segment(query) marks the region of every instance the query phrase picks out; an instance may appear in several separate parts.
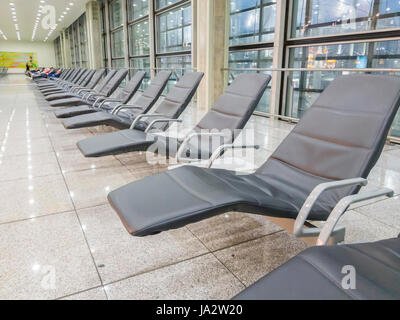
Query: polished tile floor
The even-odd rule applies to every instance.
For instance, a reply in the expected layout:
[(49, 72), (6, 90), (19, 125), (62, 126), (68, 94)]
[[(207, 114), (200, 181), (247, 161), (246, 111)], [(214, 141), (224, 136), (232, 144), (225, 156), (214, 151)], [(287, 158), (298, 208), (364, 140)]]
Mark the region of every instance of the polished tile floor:
[[(132, 237), (126, 232), (115, 213), (107, 203), (106, 196), (109, 191), (134, 180), (166, 170), (166, 165), (148, 165), (145, 153), (132, 153), (95, 159), (85, 159), (76, 148), (76, 141), (108, 130), (103, 127), (67, 131), (30, 81), (21, 75), (8, 75), (0, 80), (0, 208), (0, 299), (228, 299), (305, 248), (306, 244), (263, 217), (233, 212), (222, 215), (175, 230), (143, 238)], [(347, 226), (346, 242), (374, 240), (396, 236), (400, 231), (400, 197), (380, 199), (359, 204), (346, 213), (341, 222)], [(263, 147), (254, 153), (255, 163), (260, 166), (294, 125), (253, 116), (247, 127), (254, 135), (255, 141)], [(386, 185), (400, 194), (400, 146), (388, 145), (370, 176), (369, 188)], [(183, 127), (189, 127), (205, 113), (192, 105), (185, 113)]]

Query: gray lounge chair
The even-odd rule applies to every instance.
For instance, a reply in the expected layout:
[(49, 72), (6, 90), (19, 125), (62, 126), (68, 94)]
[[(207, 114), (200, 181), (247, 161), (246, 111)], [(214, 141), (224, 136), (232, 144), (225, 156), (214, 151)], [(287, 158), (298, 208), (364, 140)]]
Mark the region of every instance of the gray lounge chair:
[[(104, 100), (99, 104), (97, 108), (92, 108), (96, 111), (103, 111), (107, 113), (112, 113), (115, 108), (120, 107), (128, 108), (136, 106), (140, 106), (146, 113), (154, 105), (162, 93), (172, 72), (166, 71), (160, 71), (155, 77), (150, 84), (146, 89), (131, 105), (129, 104), (124, 105), (118, 103), (111, 109), (112, 104), (108, 107), (109, 103)], [(57, 118), (68, 118), (77, 116), (81, 115), (82, 109), (86, 110), (88, 106), (80, 106), (61, 110), (55, 113)]]
[(73, 84), (65, 86), (65, 88), (58, 93), (54, 93), (45, 97), (46, 101), (51, 101), (59, 99), (63, 99), (73, 97), (79, 97), (77, 91), (85, 89), (93, 90), (104, 75), (105, 73), (105, 69), (100, 69), (98, 70), (91, 70), (88, 74), (86, 79), (80, 83), (75, 85)]
[[(330, 246), (317, 246), (307, 249), (267, 275), (234, 297), (235, 300), (355, 300), (400, 299), (400, 237), (371, 243)], [(343, 287), (342, 283), (345, 277), (349, 279)], [(345, 265), (355, 269), (347, 269), (343, 272)], [(348, 277), (353, 270), (354, 279)]]
[(64, 118), (95, 112), (100, 111), (107, 108), (112, 108), (117, 105), (126, 104), (136, 93), (139, 89), (144, 77), (146, 73), (142, 71), (138, 71), (128, 82), (124, 88), (114, 97), (107, 98), (96, 104), (90, 105), (85, 105), (74, 107), (72, 107), (56, 111), (55, 114), (57, 118)]
[(74, 69), (66, 69), (63, 73), (59, 78), (43, 79), (46, 81), (41, 82), (37, 82), (37, 88), (41, 91), (50, 88), (54, 88), (58, 87), (61, 83), (66, 82), (72, 79), (73, 75), (76, 70)]
[[(138, 115), (143, 114), (149, 111), (151, 102), (154, 103), (155, 99), (150, 99), (147, 94), (142, 96), (135, 102), (133, 106), (122, 106), (117, 108), (114, 113), (104, 112), (100, 112), (82, 115), (66, 119), (63, 123), (65, 128), (69, 129), (87, 127), (102, 125), (107, 125), (122, 129), (130, 127), (132, 123)], [(171, 90), (160, 105), (157, 106), (156, 113), (167, 115), (172, 118), (177, 118), (189, 103), (199, 84), (204, 73), (193, 73), (186, 73)], [(160, 86), (156, 86), (149, 89), (149, 92), (154, 89), (156, 94), (161, 94)]]
[(51, 94), (59, 91), (61, 87), (67, 85), (71, 84), (75, 85), (80, 83), (82, 77), (87, 70), (83, 69), (77, 69), (75, 73), (71, 76), (71, 80), (67, 81), (64, 81), (56, 85), (49, 88), (44, 88), (46, 89), (41, 90), (42, 94), (45, 95)]
[[(317, 228), (304, 229), (303, 225), (308, 220), (328, 221), (334, 227), (338, 219), (349, 203), (384, 195), (393, 196), (393, 190), (385, 189), (357, 194), (361, 186), (367, 183), (366, 178), (382, 152), (388, 132), (398, 109), (400, 101), (400, 78), (374, 75), (351, 75), (336, 78), (321, 94), (313, 105), (271, 156), (254, 174), (238, 175), (232, 171), (192, 166), (185, 166), (146, 178), (129, 184), (109, 193), (108, 200), (120, 217), (128, 231), (134, 236), (144, 236), (175, 228), (232, 210), (277, 217), (296, 219), (294, 230), (296, 236), (313, 236), (321, 231)], [(344, 229), (338, 228), (332, 233), (337, 241), (344, 237)]]
[(63, 81), (67, 80), (73, 71), (73, 69), (63, 69), (61, 74), (59, 78), (53, 78), (47, 79), (49, 78), (44, 78), (43, 81), (37, 82), (36, 83), (39, 90), (46, 88), (50, 86), (56, 86), (58, 82), (59, 83)]
[[(132, 151), (144, 151), (151, 145), (155, 146), (154, 151), (173, 157), (179, 149), (184, 158), (192, 160), (209, 159), (215, 149), (226, 143), (231, 143), (236, 137), (240, 129), (244, 128), (266, 89), (271, 77), (264, 74), (240, 74), (231, 84), (219, 98), (215, 104), (186, 137), (192, 137), (179, 140), (156, 135), (149, 129), (166, 130), (165, 124), (170, 122), (169, 117), (163, 122), (159, 119), (149, 118), (148, 121), (161, 121), (150, 125), (149, 122), (143, 123), (144, 115), (133, 125), (136, 129), (129, 129), (92, 137), (78, 142), (78, 147), (85, 157), (95, 157)], [(210, 130), (217, 130), (225, 136), (218, 136), (217, 139), (209, 136)], [(139, 127), (140, 119), (142, 122)], [(204, 135), (200, 135), (203, 131)]]
[(90, 91), (82, 97), (74, 97), (56, 100), (54, 101), (50, 101), (50, 106), (56, 107), (78, 106), (83, 105), (92, 104), (98, 100), (104, 99), (110, 96), (118, 87), (124, 79), (128, 73), (128, 69), (120, 69), (113, 75), (109, 81), (105, 83), (105, 84), (100, 90)]
[(42, 92), (45, 97), (46, 101), (51, 101), (57, 99), (74, 87), (86, 87), (89, 83), (96, 71), (94, 70), (89, 69), (84, 72), (77, 82), (73, 84), (69, 84), (67, 83), (62, 86), (57, 90), (52, 91), (51, 93), (47, 92)]
[(83, 77), (88, 70), (87, 70), (82, 69), (77, 71), (71, 79), (74, 79), (72, 80), (59, 82), (55, 85), (48, 87), (43, 88), (39, 88), (39, 89), (44, 96), (46, 96), (55, 93), (61, 92), (61, 90), (65, 87), (69, 85), (78, 85), (83, 79)]

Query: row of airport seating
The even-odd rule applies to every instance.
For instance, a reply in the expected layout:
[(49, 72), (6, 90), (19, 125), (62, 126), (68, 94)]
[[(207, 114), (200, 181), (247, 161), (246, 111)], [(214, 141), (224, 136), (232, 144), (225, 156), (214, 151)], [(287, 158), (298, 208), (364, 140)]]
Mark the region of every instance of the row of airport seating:
[(0, 77), (1, 77), (7, 74), (8, 72), (8, 68), (6, 67), (0, 67)]
[[(338, 77), (326, 88), (306, 114), (270, 157), (253, 174), (238, 174), (234, 171), (211, 168), (213, 161), (229, 149), (255, 147), (235, 144), (235, 139), (247, 123), (268, 86), (271, 76), (260, 73), (244, 73), (237, 76), (206, 114), (190, 132), (178, 137), (169, 136), (167, 130), (172, 123), (179, 122), (203, 78), (202, 72), (188, 72), (181, 77), (165, 96), (161, 96), (171, 75), (169, 71), (159, 71), (144, 91), (138, 93), (146, 73), (139, 71), (127, 80), (128, 69), (106, 70), (65, 69), (59, 79), (36, 79), (38, 88), (68, 130), (103, 125), (111, 126), (120, 130), (95, 136), (78, 142), (77, 146), (85, 157), (98, 157), (134, 151), (149, 151), (175, 158), (186, 165), (130, 183), (109, 193), (108, 200), (130, 234), (142, 237), (177, 228), (229, 211), (236, 211), (295, 220), (293, 233), (298, 237), (318, 236), (317, 246), (307, 249), (239, 294), (236, 299), (400, 299), (400, 238), (371, 243), (327, 246), (330, 236), (343, 241), (345, 231), (337, 226), (338, 221), (351, 204), (380, 196), (393, 196), (393, 191), (386, 188), (359, 193), (360, 187), (367, 184), (368, 175), (382, 152), (389, 129), (400, 105), (400, 78), (380, 75), (350, 75)], [(343, 285), (344, 266), (354, 267), (356, 287)], [(326, 222), (322, 228), (306, 227), (309, 220)], [(125, 87), (119, 87), (125, 78)]]

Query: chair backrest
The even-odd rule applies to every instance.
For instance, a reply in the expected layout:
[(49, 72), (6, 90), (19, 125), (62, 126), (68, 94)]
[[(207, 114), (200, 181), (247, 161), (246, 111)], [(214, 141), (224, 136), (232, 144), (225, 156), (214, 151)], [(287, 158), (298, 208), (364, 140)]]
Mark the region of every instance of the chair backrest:
[(77, 71), (73, 78), (71, 78), (70, 82), (74, 83), (74, 84), (78, 83), (78, 82), (82, 75), (85, 71), (84, 69), (77, 69)]
[(112, 92), (114, 92), (116, 89), (124, 79), (128, 73), (128, 70), (126, 69), (119, 69), (115, 74), (108, 82), (100, 91), (100, 93), (106, 95), (106, 96), (110, 96)]
[(271, 79), (271, 75), (252, 73), (244, 73), (237, 76), (218, 99), (214, 105), (205, 115), (195, 127), (194, 131), (198, 132), (202, 131), (219, 132), (223, 133), (227, 136), (200, 136), (196, 139), (191, 139), (187, 145), (186, 156), (201, 159), (208, 159), (217, 148), (223, 144), (231, 143), (240, 132), (248, 121), (257, 106), (267, 87)]
[(146, 73), (147, 72), (141, 71), (137, 71), (131, 79), (127, 82), (125, 87), (116, 95), (116, 99), (119, 99), (122, 103), (126, 103), (130, 100), (140, 87), (141, 84)]
[(105, 69), (99, 69), (97, 70), (96, 70), (90, 80), (90, 82), (85, 86), (89, 89), (94, 89), (97, 84), (103, 76), (105, 72)]
[(266, 74), (257, 74), (243, 73), (238, 75), (217, 100), (213, 107), (209, 110), (196, 126), (195, 130), (211, 129), (224, 130), (231, 130), (233, 140), (238, 132), (239, 131), (234, 129), (242, 129), (248, 121), (250, 117), (253, 113), (265, 91), (271, 79), (271, 76)]
[[(388, 132), (398, 109), (400, 102), (400, 77), (373, 75), (350, 75), (336, 78), (323, 92), (291, 132), (284, 140), (263, 166), (258, 169), (256, 174), (264, 177), (270, 184), (277, 183), (283, 186), (295, 186), (299, 197), (305, 197), (318, 184), (324, 182), (359, 177), (366, 178), (382, 152)], [(319, 212), (327, 212), (344, 196), (358, 192), (360, 187), (348, 187), (324, 192), (314, 210), (314, 218), (318, 217)]]
[(69, 82), (72, 82), (76, 76), (79, 71), (79, 69), (72, 69), (69, 75), (68, 76), (65, 80)]
[(105, 77), (103, 79), (96, 88), (97, 93), (98, 92), (101, 92), (103, 89), (114, 76), (116, 74), (117, 70), (109, 70)]
[(147, 113), (153, 106), (160, 96), (164, 90), (166, 86), (171, 75), (171, 71), (159, 71), (149, 85), (144, 91), (134, 102), (135, 105), (141, 108), (143, 113)]
[(82, 80), (80, 84), (81, 86), (85, 86), (86, 87), (91, 80), (96, 71), (97, 70), (89, 69), (86, 74), (86, 75)]
[(92, 71), (88, 69), (84, 69), (84, 71), (81, 75), (77, 82), (77, 85), (81, 86), (85, 86), (85, 83), (88, 76), (89, 76), (91, 72)]
[[(204, 73), (200, 72), (190, 72), (184, 74), (178, 82), (170, 90), (164, 99), (156, 108), (152, 113), (164, 115), (170, 118), (178, 118), (188, 105), (196, 91), (203, 77)], [(165, 130), (169, 124), (167, 123), (159, 123), (154, 126), (154, 128)]]
[(62, 80), (66, 79), (72, 70), (70, 69), (64, 69), (61, 74), (60, 79), (64, 79)]

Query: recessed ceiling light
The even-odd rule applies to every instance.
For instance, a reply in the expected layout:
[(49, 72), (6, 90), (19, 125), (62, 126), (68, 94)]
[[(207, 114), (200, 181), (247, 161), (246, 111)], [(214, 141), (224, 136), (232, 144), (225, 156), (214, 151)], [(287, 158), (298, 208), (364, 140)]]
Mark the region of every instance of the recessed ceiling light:
[(71, 9), (67, 7), (66, 10), (69, 11)]
[(69, 5), (72, 6), (75, 4), (72, 2), (70, 2)]

